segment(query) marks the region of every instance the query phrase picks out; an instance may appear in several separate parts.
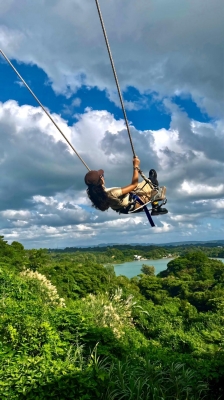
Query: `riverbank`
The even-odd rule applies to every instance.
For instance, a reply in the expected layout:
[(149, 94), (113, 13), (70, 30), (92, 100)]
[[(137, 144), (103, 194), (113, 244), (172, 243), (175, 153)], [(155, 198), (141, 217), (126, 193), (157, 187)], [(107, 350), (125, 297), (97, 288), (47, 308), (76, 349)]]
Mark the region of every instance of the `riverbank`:
[(169, 262), (170, 261), (174, 259), (175, 258), (170, 257), (170, 258), (153, 259), (143, 260), (136, 260), (129, 262), (121, 263), (123, 264), (118, 264), (114, 265), (114, 269), (117, 276), (122, 275), (123, 275), (129, 278), (136, 276), (141, 273), (142, 264), (155, 267), (155, 273), (156, 275), (160, 272), (166, 269)]
[[(141, 273), (142, 264), (155, 267), (155, 274), (157, 275), (158, 273), (167, 269), (167, 265), (170, 261), (174, 259), (176, 257), (171, 257), (169, 258), (154, 259), (146, 260), (136, 260), (119, 264), (114, 265), (114, 269), (117, 276), (122, 275), (123, 275), (129, 278), (136, 276)], [(224, 258), (219, 258), (211, 257), (214, 259), (221, 260), (224, 264)]]

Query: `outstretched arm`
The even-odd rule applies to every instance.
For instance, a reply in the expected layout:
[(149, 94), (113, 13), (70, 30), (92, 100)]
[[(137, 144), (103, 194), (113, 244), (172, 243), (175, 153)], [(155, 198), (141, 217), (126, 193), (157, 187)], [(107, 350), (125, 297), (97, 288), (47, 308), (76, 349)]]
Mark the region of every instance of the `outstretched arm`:
[(139, 161), (138, 157), (134, 157), (133, 160), (133, 175), (131, 184), (126, 186), (122, 188), (121, 187), (122, 193), (123, 194), (127, 194), (134, 190), (137, 186), (138, 182), (138, 171), (137, 167), (139, 167), (140, 163), (140, 159)]

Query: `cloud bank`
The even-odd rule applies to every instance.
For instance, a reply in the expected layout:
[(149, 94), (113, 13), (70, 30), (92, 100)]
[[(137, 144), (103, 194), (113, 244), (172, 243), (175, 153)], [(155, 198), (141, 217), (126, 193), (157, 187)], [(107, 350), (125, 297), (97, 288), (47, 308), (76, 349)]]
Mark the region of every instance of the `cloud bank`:
[[(223, 152), (223, 144), (220, 140), (221, 125), (214, 123), (201, 123), (190, 121), (184, 112), (169, 104), (169, 109), (172, 114), (170, 129), (155, 131), (139, 131), (132, 127), (137, 154), (141, 154), (141, 167), (147, 172), (152, 167), (157, 168), (160, 183), (167, 185), (169, 214), (157, 220), (157, 227), (153, 230), (149, 227), (144, 215), (129, 216), (119, 215), (112, 211), (103, 213), (92, 208), (85, 192), (84, 177), (86, 170), (77, 157), (70, 152), (69, 148), (40, 108), (29, 106), (20, 106), (14, 101), (0, 103), (0, 124), (1, 140), (0, 161), (2, 178), (0, 187), (1, 221), (1, 230), (9, 240), (23, 240), (27, 245), (45, 243), (45, 247), (71, 243), (96, 243), (108, 241), (115, 237), (124, 242), (129, 240), (131, 231), (138, 232), (138, 239), (144, 242), (167, 239), (178, 230), (178, 234), (184, 238), (201, 231), (210, 214), (218, 223), (213, 232), (223, 233), (224, 204), (223, 163), (217, 153), (217, 148)], [(92, 169), (104, 168), (107, 186), (125, 186), (130, 182), (132, 173), (130, 147), (123, 120), (116, 120), (109, 112), (87, 109), (85, 113), (81, 114), (77, 122), (70, 126), (58, 115), (53, 115), (57, 122)], [(211, 132), (204, 148), (200, 147), (201, 136), (204, 131)]]
[[(169, 214), (156, 220), (157, 226), (153, 231), (143, 215), (125, 216), (111, 211), (102, 213), (92, 208), (86, 196), (84, 182), (85, 168), (71, 151), (58, 132), (38, 106), (22, 105), (11, 99), (0, 104), (0, 164), (1, 170), (0, 193), (0, 229), (9, 241), (19, 240), (29, 247), (50, 247), (88, 244), (92, 245), (102, 242), (169, 242), (173, 240), (201, 239), (206, 240), (223, 237), (224, 229), (224, 114), (224, 52), (223, 48), (224, 26), (223, 22), (224, 2), (220, 0), (210, 2), (190, 0), (186, 2), (175, 0), (140, 0), (115, 0), (111, 2), (100, 2), (120, 83), (123, 91), (131, 87), (139, 91), (137, 100), (126, 100), (127, 111), (147, 109), (147, 95), (151, 94), (152, 100), (159, 103), (162, 111), (172, 118), (168, 129), (152, 130), (149, 123), (148, 129), (140, 131), (131, 123), (131, 130), (136, 152), (141, 160), (141, 168), (146, 172), (153, 167), (158, 171), (159, 183), (167, 186)], [(113, 77), (95, 4), (87, 0), (59, 1), (6, 0), (0, 3), (0, 47), (10, 58), (29, 65), (36, 65), (45, 72), (55, 93), (71, 99), (71, 107), (66, 106), (61, 111), (68, 121), (56, 113), (52, 115), (62, 130), (91, 169), (104, 168), (107, 186), (125, 186), (131, 181), (132, 169), (132, 154), (123, 119), (117, 119), (110, 111), (86, 108), (84, 113), (77, 114), (75, 124), (68, 123), (70, 117), (83, 102), (75, 93), (84, 86), (105, 91), (110, 101), (119, 105)], [(185, 99), (192, 99), (207, 117), (209, 122), (201, 122), (188, 116), (185, 110), (175, 103), (175, 96)]]

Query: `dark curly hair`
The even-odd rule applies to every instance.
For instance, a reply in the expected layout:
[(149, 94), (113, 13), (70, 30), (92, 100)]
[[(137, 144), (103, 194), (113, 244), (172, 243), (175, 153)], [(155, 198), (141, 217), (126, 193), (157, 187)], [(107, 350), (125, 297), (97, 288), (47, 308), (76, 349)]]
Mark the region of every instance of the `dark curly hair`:
[(107, 211), (110, 206), (110, 205), (107, 194), (102, 185), (88, 185), (87, 194), (92, 203), (92, 206), (97, 209), (101, 211)]

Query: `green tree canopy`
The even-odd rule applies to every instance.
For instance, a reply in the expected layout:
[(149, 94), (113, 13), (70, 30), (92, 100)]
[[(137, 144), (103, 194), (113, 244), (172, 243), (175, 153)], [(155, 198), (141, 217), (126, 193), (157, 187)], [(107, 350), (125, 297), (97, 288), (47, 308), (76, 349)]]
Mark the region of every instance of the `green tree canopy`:
[(143, 264), (141, 270), (143, 273), (143, 274), (151, 276), (154, 276), (155, 274), (155, 268), (154, 266), (150, 266), (145, 264)]

